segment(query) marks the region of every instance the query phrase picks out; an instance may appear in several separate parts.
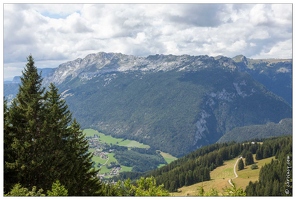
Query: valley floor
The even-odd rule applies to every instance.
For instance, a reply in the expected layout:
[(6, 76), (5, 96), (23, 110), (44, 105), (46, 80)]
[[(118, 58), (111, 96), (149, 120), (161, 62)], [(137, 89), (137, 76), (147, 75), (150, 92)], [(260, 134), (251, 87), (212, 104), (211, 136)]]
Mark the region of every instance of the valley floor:
[[(121, 165), (115, 157), (114, 149), (111, 149), (116, 146), (120, 146), (128, 148), (128, 149), (137, 148), (149, 149), (151, 146), (141, 143), (134, 140), (130, 140), (121, 138), (116, 138), (109, 135), (106, 135), (97, 131), (93, 129), (84, 129), (84, 133), (89, 143), (89, 151), (94, 153), (93, 158), (94, 163), (95, 161), (95, 168), (100, 169), (99, 173), (99, 177), (103, 179), (106, 178), (111, 178), (117, 175), (121, 172), (128, 172), (132, 171), (133, 167), (131, 166), (127, 166)], [(167, 164), (173, 161), (177, 159), (177, 158), (165, 152), (157, 151), (164, 159)], [(165, 166), (166, 164), (161, 164), (157, 167)], [(103, 150), (107, 148), (109, 150)]]

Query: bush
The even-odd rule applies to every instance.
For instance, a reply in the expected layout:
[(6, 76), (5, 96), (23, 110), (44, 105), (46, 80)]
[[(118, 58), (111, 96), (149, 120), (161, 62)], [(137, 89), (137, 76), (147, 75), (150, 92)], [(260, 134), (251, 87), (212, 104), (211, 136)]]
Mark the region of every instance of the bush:
[(7, 196), (45, 196), (45, 194), (43, 194), (43, 189), (39, 189), (37, 192), (37, 187), (35, 186), (33, 186), (31, 191), (28, 191), (30, 190), (24, 187), (22, 187), (22, 185), (18, 183), (19, 184), (15, 184), (11, 191), (4, 195)]
[(258, 169), (258, 165), (255, 164), (254, 163), (251, 167), (252, 170), (257, 169)]
[(62, 186), (58, 180), (52, 184), (52, 191), (48, 190), (47, 193), (48, 196), (68, 196), (68, 191), (63, 185)]

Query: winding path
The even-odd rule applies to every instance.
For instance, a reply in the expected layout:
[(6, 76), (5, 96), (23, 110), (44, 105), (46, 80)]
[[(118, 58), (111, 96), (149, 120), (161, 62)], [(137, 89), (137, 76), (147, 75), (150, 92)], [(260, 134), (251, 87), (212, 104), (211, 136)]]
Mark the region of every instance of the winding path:
[(236, 172), (236, 167), (239, 160), (243, 158), (241, 157), (239, 157), (236, 162), (233, 169), (234, 171), (234, 175), (236, 176), (232, 179), (229, 179), (228, 181), (231, 186), (234, 187), (233, 183), (232, 185), (232, 180), (238, 177), (237, 173)]
[(109, 156), (108, 156), (106, 161), (103, 165), (102, 163), (102, 166), (106, 165), (106, 164), (109, 160)]

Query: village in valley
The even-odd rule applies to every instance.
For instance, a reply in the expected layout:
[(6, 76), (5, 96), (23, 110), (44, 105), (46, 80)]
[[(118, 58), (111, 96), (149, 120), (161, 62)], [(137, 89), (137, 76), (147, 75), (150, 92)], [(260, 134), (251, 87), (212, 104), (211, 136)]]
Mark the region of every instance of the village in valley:
[[(134, 140), (130, 140), (126, 138), (115, 138), (110, 135), (106, 135), (96, 130), (92, 129), (84, 129), (83, 131), (87, 140), (89, 144), (89, 150), (93, 155), (92, 159), (94, 168), (99, 169), (98, 177), (104, 180), (112, 178), (122, 172), (126, 172), (137, 171), (141, 172), (144, 170), (148, 171), (149, 170), (154, 169), (169, 163), (177, 159), (170, 154), (153, 149), (149, 145), (138, 142)], [(149, 159), (149, 165), (147, 165), (147, 159)]]
[(89, 148), (92, 149), (93, 155), (93, 157), (98, 157), (100, 161), (104, 161), (102, 162), (95, 162), (95, 167), (100, 169), (104, 166), (109, 170), (106, 170), (110, 172), (100, 173), (99, 174), (98, 176), (102, 179), (106, 177), (111, 177), (119, 174), (120, 170), (122, 169), (120, 165), (116, 162), (112, 161), (113, 162), (108, 162), (109, 160), (109, 154), (113, 152), (112, 146), (108, 145), (107, 143), (100, 140), (100, 136), (97, 134), (92, 135), (94, 136), (87, 136), (86, 139), (87, 139), (89, 144)]

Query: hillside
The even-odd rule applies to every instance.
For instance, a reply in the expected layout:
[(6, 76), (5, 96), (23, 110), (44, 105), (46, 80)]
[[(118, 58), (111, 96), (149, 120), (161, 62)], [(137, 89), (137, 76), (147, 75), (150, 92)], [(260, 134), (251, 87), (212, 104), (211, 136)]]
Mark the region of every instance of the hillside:
[(259, 139), (273, 137), (292, 134), (292, 119), (284, 119), (277, 123), (270, 122), (266, 124), (262, 125), (255, 125), (240, 127), (235, 128), (228, 132), (223, 135), (217, 142), (221, 142), (220, 143), (232, 141), (238, 142), (249, 141), (253, 139)]
[(281, 97), (292, 106), (292, 63), (290, 59), (251, 59), (241, 55), (233, 58), (240, 70), (248, 72), (255, 80), (261, 83), (269, 90)]
[[(257, 171), (250, 170), (250, 165), (246, 165), (246, 160), (247, 154), (253, 154), (253, 161), (260, 166), (259, 171), (263, 167), (264, 159), (275, 156), (275, 159), (279, 159), (279, 162), (284, 162), (286, 158), (285, 154), (289, 156), (292, 152), (292, 136), (282, 136), (273, 138), (265, 139), (260, 142), (228, 143), (213, 144), (208, 146), (203, 147), (169, 164), (168, 165), (152, 171), (146, 174), (147, 177), (152, 176), (156, 178), (158, 184), (164, 184), (164, 187), (171, 192), (176, 192), (181, 188), (185, 186), (191, 188), (191, 186), (198, 183), (203, 184), (201, 183), (207, 184), (213, 181), (217, 181), (216, 189), (220, 189), (227, 185), (230, 177), (237, 186), (245, 188), (249, 183), (249, 181), (256, 181), (258, 177), (259, 172)], [(233, 168), (236, 161), (239, 157), (243, 157), (245, 166), (243, 170), (237, 172), (239, 177), (234, 179), (235, 175), (234, 174)], [(285, 176), (279, 177), (275, 176), (270, 177), (273, 179), (280, 179), (276, 181), (285, 182)], [(282, 186), (280, 190), (284, 190)], [(279, 173), (284, 174), (284, 171)], [(263, 177), (258, 180), (263, 180)]]
[(270, 163), (272, 159), (275, 159), (275, 157), (266, 158), (261, 160), (257, 160), (254, 158), (255, 162), (259, 168), (255, 170), (251, 170), (251, 166), (246, 166), (244, 170), (236, 171), (239, 177), (233, 179), (235, 176), (233, 170), (237, 158), (224, 162), (223, 166), (218, 167), (210, 172), (211, 180), (183, 187), (178, 189), (178, 192), (171, 193), (172, 196), (197, 196), (199, 187), (203, 187), (206, 192), (208, 192), (212, 189), (216, 189), (219, 192), (218, 195), (221, 196), (225, 187), (230, 187), (229, 180), (232, 179), (236, 187), (245, 189), (251, 180), (254, 182), (259, 180), (259, 176), (260, 168), (266, 164)]
[[(262, 124), (270, 122), (278, 123), (282, 119), (291, 117), (292, 108), (287, 101), (271, 92), (268, 87), (255, 80), (249, 72), (249, 68), (243, 68), (237, 60), (221, 56), (217, 57), (184, 55), (180, 56), (168, 55), (153, 55), (146, 57), (140, 57), (111, 53), (97, 53), (62, 64), (52, 72), (48, 73), (44, 78), (45, 85), (51, 82), (55, 83), (66, 100), (73, 115), (80, 122), (82, 129), (91, 128), (116, 137), (135, 140), (167, 153), (180, 157), (203, 146), (215, 143), (226, 133), (237, 127)], [(4, 95), (10, 95), (7, 90)], [(279, 65), (283, 62), (278, 60)]]

